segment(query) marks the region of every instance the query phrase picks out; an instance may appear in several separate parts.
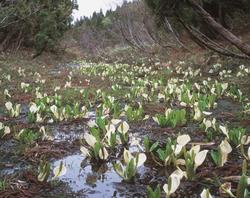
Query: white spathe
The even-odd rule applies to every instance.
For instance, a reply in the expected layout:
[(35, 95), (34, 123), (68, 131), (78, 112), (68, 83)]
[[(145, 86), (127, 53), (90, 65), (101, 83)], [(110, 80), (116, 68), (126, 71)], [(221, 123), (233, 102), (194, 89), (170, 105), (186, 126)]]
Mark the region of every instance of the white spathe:
[(196, 168), (200, 166), (205, 160), (208, 152), (208, 150), (204, 150), (200, 152), (198, 152), (195, 156), (195, 166)]
[(125, 121), (121, 122), (121, 123), (118, 128), (118, 131), (123, 134), (126, 134), (128, 132), (129, 128), (129, 126), (127, 122)]
[(137, 163), (137, 167), (139, 167), (143, 165), (147, 158), (145, 154), (143, 153), (142, 153), (138, 154), (138, 156), (137, 161), (138, 159)]
[(189, 141), (190, 143), (191, 139), (189, 135), (185, 134), (185, 135), (178, 136), (177, 139), (177, 143), (182, 146), (185, 146)]
[(200, 194), (201, 198), (213, 198), (208, 189), (203, 189), (202, 193)]
[[(164, 190), (167, 195), (169, 195), (175, 192), (178, 188), (180, 184), (180, 180), (179, 176), (178, 176), (174, 174), (175, 175), (171, 175), (170, 178), (171, 182), (170, 183), (172, 184), (165, 184), (163, 187)], [(172, 186), (169, 186), (170, 185)]]
[(6, 109), (9, 111), (13, 109), (13, 104), (10, 102), (6, 102), (5, 105)]
[(99, 155), (100, 159), (105, 160), (107, 159), (109, 155), (108, 152), (104, 146), (103, 148), (99, 150)]
[(61, 161), (60, 165), (56, 166), (53, 170), (54, 175), (54, 179), (56, 177), (59, 177), (65, 175), (67, 170), (63, 163)]
[(85, 133), (84, 136), (85, 141), (86, 141), (89, 146), (94, 147), (95, 143), (97, 142), (96, 138), (92, 135), (88, 133)]

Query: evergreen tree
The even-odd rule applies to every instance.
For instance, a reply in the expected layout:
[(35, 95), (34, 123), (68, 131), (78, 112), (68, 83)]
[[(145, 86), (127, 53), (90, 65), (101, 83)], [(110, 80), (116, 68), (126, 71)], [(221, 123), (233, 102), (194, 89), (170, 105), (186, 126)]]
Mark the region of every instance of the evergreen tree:
[(77, 9), (77, 1), (65, 0), (31, 0), (33, 1), (25, 0), (11, 1), (3, 0), (0, 4), (0, 51), (9, 48), (9, 47), (16, 48), (22, 45), (26, 46), (33, 47), (37, 50), (37, 55), (41, 54), (43, 50), (54, 50), (59, 40), (62, 36), (65, 31), (70, 27), (72, 20), (71, 16), (73, 9)]

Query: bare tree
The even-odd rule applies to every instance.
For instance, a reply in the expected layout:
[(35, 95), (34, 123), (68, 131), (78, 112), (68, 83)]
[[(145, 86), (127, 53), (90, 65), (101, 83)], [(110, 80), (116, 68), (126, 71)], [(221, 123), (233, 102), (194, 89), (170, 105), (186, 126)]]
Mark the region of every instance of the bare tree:
[(165, 26), (165, 31), (169, 32), (166, 34), (161, 34), (162, 29), (158, 28), (155, 22), (155, 19), (150, 12), (150, 11), (146, 6), (143, 1), (139, 1), (132, 4), (128, 4), (120, 9), (118, 10), (119, 16), (119, 27), (122, 35), (127, 43), (134, 48), (138, 49), (142, 51), (150, 53), (154, 53), (153, 47), (156, 46), (167, 49), (170, 48), (174, 49), (180, 47), (185, 47), (180, 41), (175, 43), (176, 36), (173, 32), (168, 29), (168, 26)]
[[(240, 50), (245, 56), (244, 55), (240, 55), (239, 57), (250, 58), (250, 45), (249, 45), (241, 40), (240, 38), (236, 36), (222, 25), (222, 24), (219, 23), (205, 10), (197, 3), (193, 0), (188, 0), (189, 4), (195, 9), (206, 23), (215, 31), (219, 34), (225, 39)], [(206, 43), (205, 44), (206, 46)]]

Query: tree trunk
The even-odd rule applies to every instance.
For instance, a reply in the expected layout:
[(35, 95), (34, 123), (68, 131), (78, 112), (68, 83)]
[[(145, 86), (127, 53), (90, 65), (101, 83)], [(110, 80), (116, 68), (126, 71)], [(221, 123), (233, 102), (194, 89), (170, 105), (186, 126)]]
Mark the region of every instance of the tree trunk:
[(225, 28), (219, 23), (206, 11), (197, 3), (193, 0), (188, 0), (189, 4), (196, 10), (198, 11), (204, 21), (209, 25), (218, 33), (224, 38), (236, 47), (242, 52), (248, 56), (250, 56), (250, 45), (249, 45), (245, 43), (231, 32)]

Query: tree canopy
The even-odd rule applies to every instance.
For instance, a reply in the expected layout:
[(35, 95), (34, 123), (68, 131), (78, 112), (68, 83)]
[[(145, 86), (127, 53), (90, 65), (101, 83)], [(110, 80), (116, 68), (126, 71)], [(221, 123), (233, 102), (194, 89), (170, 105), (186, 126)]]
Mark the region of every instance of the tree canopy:
[(0, 2), (0, 51), (10, 48), (17, 49), (22, 45), (27, 46), (31, 46), (35, 47), (38, 55), (45, 49), (53, 50), (55, 48), (58, 41), (70, 25), (72, 20), (71, 16), (72, 10), (77, 8), (77, 2), (69, 0), (31, 0), (33, 1), (25, 0), (16, 0), (12, 1), (4, 0)]
[[(168, 20), (174, 18), (172, 25), (181, 24), (184, 29), (190, 34), (192, 39), (197, 43), (202, 46), (213, 50), (226, 55), (237, 57), (246, 58), (250, 58), (250, 46), (245, 43), (235, 35), (235, 29), (234, 24), (237, 23), (237, 19), (246, 20), (245, 24), (249, 23), (247, 21), (250, 15), (250, 1), (244, 0), (240, 0), (236, 1), (232, 0), (199, 0), (201, 1), (193, 0), (144, 0), (151, 9), (154, 14), (158, 16), (158, 23), (160, 24), (164, 23)], [(215, 37), (219, 37), (218, 36), (228, 41), (242, 53), (235, 53), (235, 52), (223, 49), (224, 47), (217, 44), (213, 41)]]

